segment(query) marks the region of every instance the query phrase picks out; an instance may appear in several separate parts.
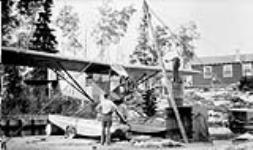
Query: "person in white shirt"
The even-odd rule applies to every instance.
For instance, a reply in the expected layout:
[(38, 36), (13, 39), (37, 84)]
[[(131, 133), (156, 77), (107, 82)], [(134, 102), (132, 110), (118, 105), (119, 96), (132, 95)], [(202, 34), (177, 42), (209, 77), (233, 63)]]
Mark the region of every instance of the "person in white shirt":
[(97, 112), (101, 113), (102, 123), (102, 127), (101, 142), (102, 146), (106, 141), (106, 143), (108, 146), (111, 142), (111, 136), (110, 129), (112, 125), (112, 114), (117, 111), (117, 106), (109, 99), (108, 98), (108, 94), (105, 94), (104, 97), (104, 99), (100, 101), (101, 102), (97, 105), (96, 110)]

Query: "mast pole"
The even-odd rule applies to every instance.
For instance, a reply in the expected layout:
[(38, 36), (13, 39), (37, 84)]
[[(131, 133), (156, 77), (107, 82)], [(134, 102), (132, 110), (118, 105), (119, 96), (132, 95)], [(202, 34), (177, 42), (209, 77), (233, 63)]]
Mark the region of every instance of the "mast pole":
[[(165, 85), (167, 89), (168, 89), (170, 94), (169, 93), (170, 99), (169, 97), (168, 102), (172, 107), (175, 114), (176, 119), (182, 136), (185, 143), (188, 143), (188, 139), (186, 134), (185, 129), (182, 122), (180, 115), (175, 102), (174, 96), (172, 90), (170, 86), (172, 83), (168, 80), (167, 75), (166, 69), (162, 58), (162, 52), (158, 45), (157, 41), (158, 40), (154, 39), (154, 44), (156, 52), (157, 50), (159, 64), (161, 68), (163, 76), (164, 76), (165, 81)], [(152, 22), (151, 23), (151, 18), (146, 0), (144, 0), (143, 3), (144, 13), (146, 13), (145, 15), (149, 16), (148, 17), (148, 23), (150, 27), (152, 36), (155, 37), (155, 34)]]

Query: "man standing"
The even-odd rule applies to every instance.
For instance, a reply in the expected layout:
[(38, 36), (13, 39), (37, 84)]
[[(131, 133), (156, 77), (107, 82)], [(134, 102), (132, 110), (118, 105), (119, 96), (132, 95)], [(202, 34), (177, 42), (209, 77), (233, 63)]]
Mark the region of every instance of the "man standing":
[(105, 94), (104, 97), (104, 99), (100, 101), (100, 102), (96, 108), (96, 111), (100, 113), (101, 113), (102, 125), (101, 143), (102, 145), (106, 142), (107, 145), (109, 145), (111, 141), (111, 136), (110, 129), (112, 125), (112, 114), (117, 111), (117, 106), (108, 98), (108, 94)]

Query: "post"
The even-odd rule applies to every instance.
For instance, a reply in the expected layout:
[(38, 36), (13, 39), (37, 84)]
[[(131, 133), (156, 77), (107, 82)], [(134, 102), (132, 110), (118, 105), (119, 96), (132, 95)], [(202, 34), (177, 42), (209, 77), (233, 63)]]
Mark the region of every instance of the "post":
[[(0, 30), (0, 36), (1, 34), (0, 39), (0, 66), (1, 64), (0, 73), (1, 86), (0, 84), (1, 87), (0, 92), (0, 119), (2, 119), (2, 89), (3, 91), (2, 86), (3, 83), (1, 82), (3, 81), (2, 78), (2, 72), (4, 72), (2, 65), (1, 66), (2, 60), (2, 30)], [(2, 27), (2, 11), (0, 12), (0, 18), (1, 16), (0, 23), (0, 27)], [(2, 3), (0, 0), (0, 10), (3, 10), (2, 9), (2, 5), (1, 4)]]
[[(182, 121), (180, 117), (179, 111), (178, 111), (176, 103), (175, 104), (174, 94), (170, 86), (171, 85), (173, 84), (168, 80), (165, 66), (162, 60), (161, 52), (160, 51), (157, 47), (157, 46), (154, 47), (157, 49), (159, 62), (161, 66), (162, 72), (165, 79), (165, 85), (167, 89), (168, 89), (170, 94), (170, 99), (169, 97), (168, 102), (172, 107), (175, 114), (176, 119), (182, 136), (185, 143), (188, 143), (188, 139), (183, 125)], [(154, 45), (157, 45), (157, 42), (155, 42), (156, 44)]]
[(110, 90), (111, 86), (111, 79), (112, 73), (112, 69), (109, 70), (108, 79), (108, 89), (107, 93), (111, 92), (111, 88)]
[[(173, 93), (171, 87), (169, 86), (173, 84), (168, 80), (165, 66), (163, 62), (161, 49), (159, 47), (156, 38), (154, 41), (154, 45), (156, 52), (157, 50), (159, 64), (161, 68), (163, 76), (164, 76), (165, 81), (165, 85), (167, 89), (168, 89), (170, 94), (170, 99), (169, 97), (168, 102), (172, 107), (175, 114), (176, 119), (182, 136), (185, 143), (188, 143), (188, 139), (182, 122), (180, 116), (180, 115), (175, 102)], [(151, 29), (151, 33), (154, 38), (155, 38), (155, 35), (153, 26), (151, 20), (151, 16), (149, 12), (148, 4), (147, 4), (146, 0), (144, 0), (144, 14), (145, 12), (148, 18), (148, 23)]]
[(3, 77), (4, 69), (2, 64), (0, 64), (0, 118), (2, 118), (2, 105), (3, 91), (3, 87), (4, 89), (3, 84), (3, 80), (4, 82)]
[(2, 66), (0, 63), (1, 68), (0, 66), (0, 117), (2, 120), (2, 104), (3, 90), (3, 73), (2, 72), (4, 71)]
[[(2, 30), (0, 30), (0, 36), (1, 34), (0, 39), (0, 120), (2, 120), (2, 104), (3, 88), (3, 80), (4, 68), (2, 64), (1, 65), (2, 61)], [(0, 13), (0, 18), (1, 16), (0, 21), (0, 27), (2, 27), (2, 11)], [(0, 130), (0, 136), (4, 135), (3, 130), (2, 132), (2, 127)], [(1, 3), (2, 3), (0, 0), (0, 10), (2, 10), (2, 6)]]

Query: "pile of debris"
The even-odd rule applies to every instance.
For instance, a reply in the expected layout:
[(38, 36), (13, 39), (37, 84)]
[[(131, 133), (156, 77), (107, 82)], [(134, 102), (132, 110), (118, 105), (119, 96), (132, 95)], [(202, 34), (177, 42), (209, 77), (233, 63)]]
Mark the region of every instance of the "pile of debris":
[(189, 90), (185, 92), (184, 101), (186, 106), (187, 105), (193, 105), (197, 103), (200, 103), (210, 109), (217, 109), (221, 108), (225, 111), (232, 108), (253, 108), (253, 94), (249, 92), (243, 92), (230, 90), (222, 89), (216, 89), (208, 91), (198, 90), (200, 89), (196, 89), (192, 90)]
[(196, 104), (199, 104), (206, 107), (208, 110), (209, 117), (208, 120), (209, 125), (219, 125), (223, 126), (227, 124), (228, 122), (228, 111), (232, 108), (253, 108), (253, 95), (249, 92), (243, 92), (230, 89), (226, 88), (222, 88), (218, 89), (212, 89), (206, 90), (196, 89), (186, 90), (184, 96), (184, 105), (188, 105), (192, 106)]
[(241, 135), (240, 135), (232, 140), (232, 144), (225, 149), (226, 150), (249, 150), (253, 149), (253, 135), (249, 133), (245, 133)]
[(170, 139), (153, 138), (152, 138), (149, 136), (137, 136), (133, 138), (132, 139), (131, 141), (132, 145), (133, 145), (137, 147), (146, 148), (158, 148), (175, 147), (180, 147), (184, 146), (183, 143), (177, 142)]
[(196, 104), (200, 104), (206, 106), (208, 108), (212, 108), (214, 106), (214, 102), (207, 99), (196, 91), (194, 90), (189, 90), (191, 91), (186, 91), (184, 95), (184, 105), (188, 105), (192, 106)]

